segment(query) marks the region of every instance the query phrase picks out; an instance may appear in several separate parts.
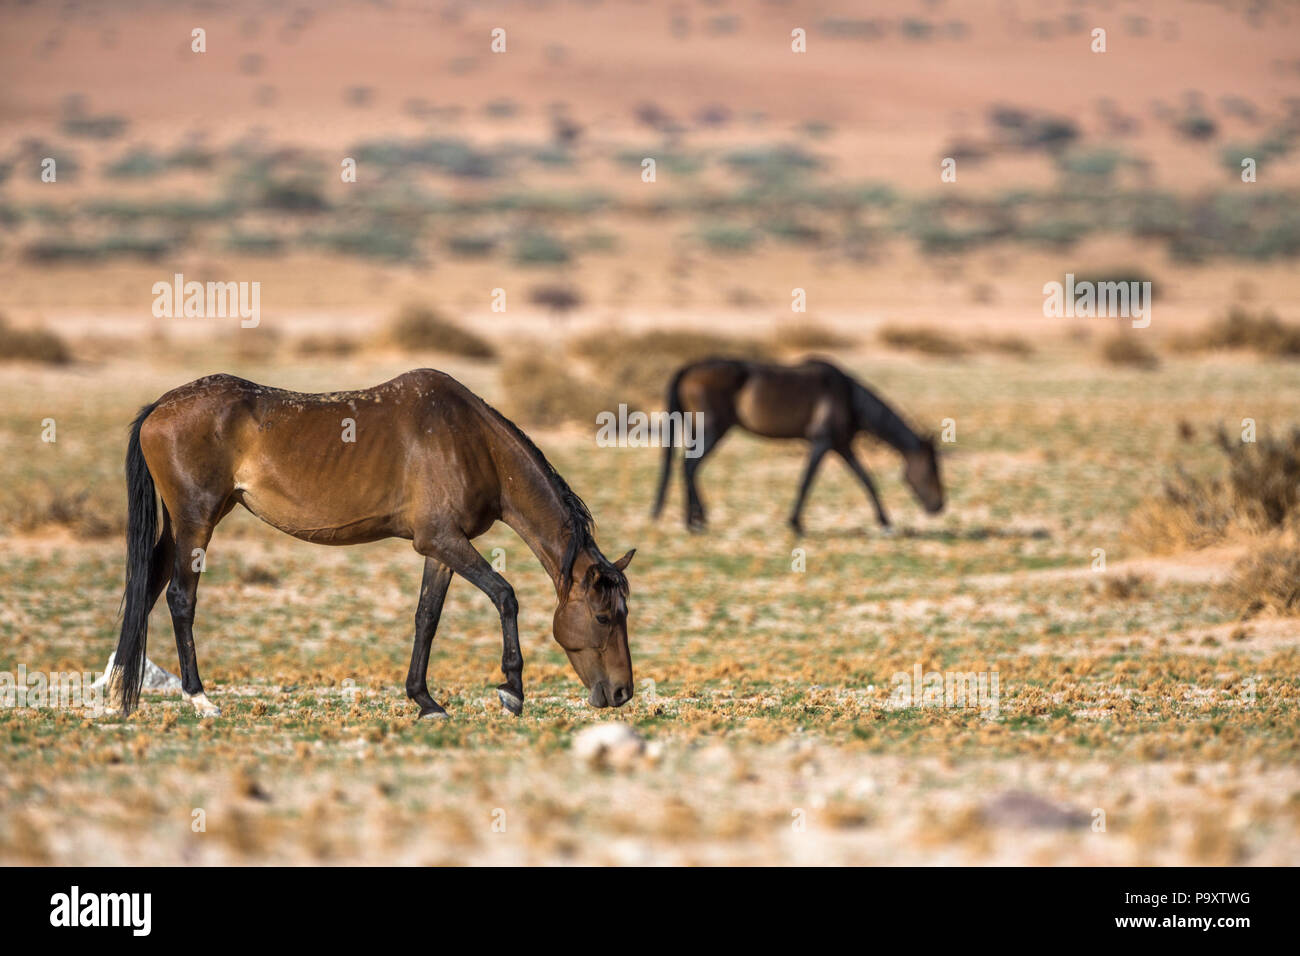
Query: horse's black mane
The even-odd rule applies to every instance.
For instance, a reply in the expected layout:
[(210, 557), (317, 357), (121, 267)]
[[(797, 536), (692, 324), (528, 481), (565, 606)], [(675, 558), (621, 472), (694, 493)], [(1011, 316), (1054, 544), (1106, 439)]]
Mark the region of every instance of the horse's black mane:
[(594, 539), (594, 519), (584, 501), (567, 483), (527, 434), (512, 421), (490, 405), (483, 404), (516, 437), (542, 470), (556, 492), (567, 515), (570, 535), (561, 564), (561, 582), (566, 593), (572, 584), (573, 567), (578, 555), (585, 551), (593, 558), (600, 579), (606, 581), (623, 594), (628, 594), (628, 583), (625, 576), (601, 553)]

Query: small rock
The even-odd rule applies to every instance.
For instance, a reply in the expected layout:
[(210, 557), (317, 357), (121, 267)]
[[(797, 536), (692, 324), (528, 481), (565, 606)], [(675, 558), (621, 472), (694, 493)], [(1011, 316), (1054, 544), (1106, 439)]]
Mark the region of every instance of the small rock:
[(572, 747), (573, 754), (591, 769), (605, 769), (622, 770), (629, 769), (641, 760), (646, 751), (646, 742), (630, 725), (619, 722), (605, 722), (587, 727), (574, 736)]
[[(182, 689), (181, 681), (178, 677), (157, 666), (150, 660), (146, 659), (142, 689), (179, 693)], [(97, 688), (107, 686), (110, 675), (115, 663), (115, 651), (110, 657), (103, 673), (92, 686)]]
[(1055, 829), (1067, 829), (1087, 826), (1091, 818), (1087, 813), (1073, 808), (1060, 806), (1034, 794), (1022, 791), (1007, 791), (981, 807), (981, 816), (988, 824), (1016, 827)]

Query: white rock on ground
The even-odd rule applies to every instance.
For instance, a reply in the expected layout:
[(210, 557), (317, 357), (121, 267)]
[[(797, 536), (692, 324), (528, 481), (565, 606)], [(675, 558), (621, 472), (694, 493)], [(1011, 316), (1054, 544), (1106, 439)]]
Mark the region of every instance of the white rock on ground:
[(575, 735), (572, 745), (572, 753), (590, 768), (622, 770), (632, 768), (646, 753), (646, 742), (630, 725), (620, 722), (604, 722), (588, 726)]
[[(144, 672), (143, 689), (179, 693), (182, 688), (180, 678), (159, 667), (150, 660), (146, 659)], [(91, 686), (98, 687), (106, 686), (115, 663), (115, 651), (110, 657), (103, 673)]]

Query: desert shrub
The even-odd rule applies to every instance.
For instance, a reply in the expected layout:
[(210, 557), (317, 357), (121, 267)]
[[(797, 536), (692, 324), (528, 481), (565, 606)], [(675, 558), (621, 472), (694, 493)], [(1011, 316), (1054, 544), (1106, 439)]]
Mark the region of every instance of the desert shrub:
[(594, 425), (598, 412), (616, 409), (619, 399), (602, 391), (602, 387), (578, 374), (572, 363), (536, 354), (512, 356), (503, 363), (500, 372), (504, 396), (502, 412), (518, 424), (550, 427), (575, 422)]
[(1022, 336), (1010, 333), (975, 336), (970, 341), (970, 345), (980, 351), (994, 352), (1024, 358), (1034, 355), (1036, 350), (1032, 343)]
[(551, 265), (567, 263), (571, 257), (570, 251), (560, 239), (546, 232), (532, 231), (520, 235), (514, 247), (513, 255), (515, 262), (522, 265)]
[(305, 336), (297, 342), (297, 353), (304, 356), (344, 357), (352, 354), (358, 350), (358, 344), (355, 339), (341, 334), (315, 334)]
[(532, 287), (529, 291), (528, 298), (531, 303), (547, 310), (557, 317), (562, 316), (581, 306), (584, 300), (580, 291), (572, 286), (560, 284), (552, 284)]
[(0, 314), (0, 360), (30, 361), (51, 364), (65, 364), (71, 361), (72, 356), (69, 348), (62, 338), (52, 331), (41, 329), (21, 329), (10, 326), (6, 318)]
[(40, 484), (29, 483), (10, 489), (3, 502), (3, 523), (16, 531), (28, 533), (41, 531), (53, 527), (65, 528), (80, 538), (103, 538), (125, 531), (125, 513), (117, 502), (107, 503), (100, 491), (84, 486), (56, 485), (46, 481)]
[(497, 239), (493, 236), (486, 234), (471, 234), (467, 233), (451, 235), (446, 240), (447, 249), (452, 255), (462, 258), (484, 258), (490, 256), (494, 251), (497, 245)]
[(1102, 342), (1100, 353), (1102, 358), (1111, 365), (1148, 370), (1156, 368), (1159, 364), (1159, 356), (1139, 338), (1131, 333), (1121, 332), (1109, 336)]
[(476, 359), (488, 360), (496, 357), (496, 350), (489, 342), (442, 316), (426, 305), (411, 303), (399, 310), (388, 326), (388, 336), (392, 343), (407, 351), (433, 351)]
[(1152, 590), (1150, 578), (1132, 571), (1121, 574), (1106, 575), (1099, 585), (1095, 586), (1102, 596), (1109, 600), (1126, 602), (1144, 599), (1150, 596)]
[(767, 344), (757, 339), (725, 336), (690, 330), (660, 329), (632, 335), (603, 331), (586, 334), (571, 341), (570, 352), (594, 368), (600, 380), (618, 383), (619, 400), (632, 406), (649, 409), (662, 408), (667, 384), (674, 371), (685, 363), (714, 356), (756, 359), (772, 357), (772, 350)]
[(1244, 616), (1267, 613), (1289, 616), (1300, 614), (1300, 544), (1292, 537), (1270, 541), (1254, 549), (1234, 565), (1227, 580), (1218, 590), (1218, 596), (1232, 609)]
[(758, 231), (745, 226), (721, 224), (713, 224), (702, 227), (699, 231), (699, 238), (714, 252), (734, 253), (747, 252), (756, 245), (760, 237)]
[(1180, 469), (1174, 477), (1165, 481), (1161, 493), (1143, 500), (1128, 521), (1130, 539), (1153, 552), (1203, 547), (1237, 533), (1254, 534), (1294, 526), (1300, 500), (1300, 429), (1294, 429), (1288, 437), (1258, 436), (1255, 442), (1234, 441), (1221, 429), (1216, 437), (1218, 446), (1228, 458), (1228, 474), (1206, 478), (1195, 477)]
[(930, 355), (948, 357), (955, 357), (967, 354), (970, 350), (966, 343), (955, 335), (932, 327), (921, 326), (907, 327), (896, 325), (886, 325), (880, 329), (879, 337), (884, 344), (893, 348), (919, 352)]
[(1300, 325), (1284, 322), (1271, 312), (1252, 313), (1235, 305), (1226, 315), (1214, 321), (1198, 333), (1178, 337), (1173, 341), (1174, 348), (1185, 351), (1250, 349), (1266, 355), (1291, 356), (1300, 355)]
[(853, 347), (855, 340), (815, 321), (805, 320), (804, 321), (784, 322), (779, 325), (774, 335), (774, 344), (778, 349), (799, 350), (815, 350), (819, 349), (832, 350)]

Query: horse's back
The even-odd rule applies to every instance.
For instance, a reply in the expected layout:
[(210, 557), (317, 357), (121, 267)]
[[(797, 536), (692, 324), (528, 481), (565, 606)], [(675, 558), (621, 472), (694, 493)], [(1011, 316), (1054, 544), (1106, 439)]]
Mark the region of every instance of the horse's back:
[[(205, 497), (240, 503), (264, 521), (294, 536), (324, 543), (354, 543), (391, 536), (410, 537), (413, 502), (439, 490), (431, 485), (458, 485), (452, 466), (475, 471), (477, 479), (490, 481), (489, 468), (472, 449), (477, 442), (480, 400), (453, 378), (433, 369), (418, 369), (367, 389), (306, 394), (262, 385), (230, 375), (211, 375), (165, 394), (142, 426), (140, 445), (165, 501), (180, 498), (178, 488), (199, 489)], [(443, 490), (445, 497), (456, 498), (456, 489)]]
[(710, 360), (692, 365), (684, 374), (679, 387), (684, 409), (729, 417), (736, 424), (757, 435), (774, 438), (806, 438), (825, 427), (839, 414), (836, 382), (844, 376), (835, 366), (823, 360), (815, 359), (792, 365), (742, 360)]

